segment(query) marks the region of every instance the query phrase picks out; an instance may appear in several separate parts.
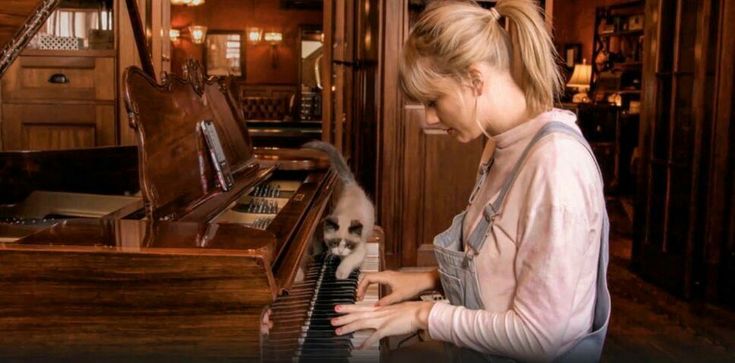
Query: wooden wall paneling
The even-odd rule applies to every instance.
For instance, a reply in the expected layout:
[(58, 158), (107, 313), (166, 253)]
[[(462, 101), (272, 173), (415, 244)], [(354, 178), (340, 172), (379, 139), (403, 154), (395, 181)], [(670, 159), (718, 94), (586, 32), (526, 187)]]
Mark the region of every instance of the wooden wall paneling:
[(351, 140), (351, 147), (352, 163), (356, 178), (371, 197), (376, 197), (377, 149), (376, 103), (377, 91), (376, 84), (378, 79), (377, 56), (378, 40), (380, 36), (378, 22), (379, 0), (362, 0), (356, 8), (355, 55), (355, 66), (352, 126), (354, 131)]
[(333, 132), (334, 116), (333, 110), (334, 94), (333, 89), (334, 85), (332, 77), (334, 64), (332, 62), (334, 51), (334, 34), (335, 0), (324, 0), (323, 7), (323, 27), (324, 41), (321, 73), (321, 77), (323, 86), (322, 95), (322, 139), (328, 142), (332, 142), (333, 138), (332, 133)]
[[(115, 39), (117, 51), (117, 75), (116, 79), (118, 94), (123, 95), (123, 85), (121, 81), (123, 73), (127, 67), (134, 65), (140, 67), (140, 59), (133, 34), (132, 27), (125, 1), (115, 1), (115, 19), (116, 35)], [(129, 126), (129, 121), (125, 109), (123, 97), (118, 97), (118, 101), (116, 106), (119, 113), (119, 143), (122, 145), (136, 145), (135, 131)], [(142, 18), (146, 16), (145, 11), (145, 0), (138, 0), (138, 3)], [(146, 19), (141, 19), (144, 24)]]
[(436, 265), (433, 248), (433, 237), (448, 228), (454, 216), (466, 208), (469, 196), (473, 186), (485, 139), (481, 138), (467, 144), (460, 143), (449, 135), (438, 133), (425, 133), (420, 127), (425, 117), (425, 109), (422, 105), (409, 104), (404, 107), (404, 136), (402, 153), (406, 156), (404, 160), (402, 201), (403, 209), (403, 236), (401, 250), (401, 265), (406, 266), (431, 266)]
[(355, 128), (356, 124), (354, 119), (355, 107), (359, 101), (355, 100), (356, 95), (355, 90), (356, 60), (355, 55), (356, 49), (360, 40), (356, 39), (356, 20), (357, 16), (355, 3), (362, 3), (358, 1), (345, 1), (344, 30), (343, 54), (341, 59), (344, 63), (343, 69), (344, 73), (344, 83), (341, 92), (343, 92), (343, 111), (344, 115), (342, 125), (342, 150), (346, 157), (350, 160), (354, 167), (354, 161), (352, 161), (353, 139), (357, 133), (362, 131)]
[(735, 109), (732, 104), (735, 100), (735, 65), (732, 61), (735, 56), (735, 43), (730, 35), (735, 31), (735, 23), (730, 21), (735, 15), (735, 5), (731, 1), (719, 0), (714, 2), (720, 12), (712, 15), (711, 23), (716, 25), (717, 32), (715, 59), (716, 75), (713, 88), (715, 91), (712, 115), (713, 119), (709, 141), (709, 163), (710, 167), (708, 175), (709, 187), (706, 191), (707, 210), (709, 215), (705, 222), (704, 245), (705, 243), (706, 285), (705, 298), (710, 301), (720, 301), (735, 307), (735, 283), (732, 278), (735, 273), (735, 247), (733, 243), (735, 235), (735, 185), (733, 181), (733, 169), (735, 165), (731, 145), (735, 140), (735, 128), (731, 124), (735, 118)]
[[(639, 270), (643, 264), (642, 258), (635, 258), (643, 255), (644, 246), (648, 243), (649, 231), (647, 227), (652, 212), (648, 207), (651, 202), (652, 195), (649, 191), (651, 187), (652, 180), (650, 176), (649, 167), (651, 161), (652, 145), (655, 140), (656, 118), (656, 109), (653, 105), (657, 104), (658, 100), (656, 73), (659, 68), (659, 54), (653, 46), (645, 46), (643, 50), (642, 58), (643, 62), (641, 92), (641, 112), (639, 130), (639, 139), (638, 143), (642, 160), (638, 163), (635, 210), (634, 231), (634, 241), (632, 251), (632, 265)], [(644, 11), (646, 21), (644, 25), (644, 38), (651, 44), (658, 44), (661, 25), (660, 10), (662, 0), (647, 0)]]
[(378, 222), (385, 230), (385, 255), (387, 268), (394, 268), (399, 267), (401, 263), (399, 251), (403, 240), (402, 205), (400, 201), (402, 193), (401, 186), (403, 182), (402, 172), (404, 163), (402, 150), (404, 130), (402, 125), (403, 107), (398, 81), (398, 64), (396, 60), (408, 30), (408, 15), (407, 0), (381, 0), (381, 17), (380, 24), (381, 28), (380, 63), (380, 89), (378, 134), (379, 158), (378, 194), (376, 201), (379, 213)]
[(345, 74), (345, 65), (338, 62), (344, 62), (346, 55), (346, 51), (345, 46), (347, 42), (345, 32), (346, 0), (335, 0), (334, 5), (332, 56), (332, 78), (334, 82), (333, 87), (333, 128), (331, 141), (339, 151), (344, 151), (343, 145), (344, 129), (346, 118), (345, 107), (346, 103), (345, 96), (345, 89), (346, 85)]
[(700, 188), (707, 184), (708, 178), (703, 173), (709, 161), (707, 157), (710, 149), (705, 149), (703, 144), (705, 135), (712, 126), (712, 116), (710, 112), (712, 108), (713, 91), (711, 75), (714, 71), (711, 56), (717, 44), (711, 44), (712, 32), (717, 30), (712, 28), (712, 2), (720, 0), (698, 0), (695, 46), (693, 50), (694, 82), (691, 93), (692, 99), (693, 123), (694, 129), (691, 174), (691, 191), (688, 210), (690, 225), (686, 237), (686, 255), (690, 261), (685, 279), (685, 296), (701, 295), (703, 291), (704, 271), (703, 257), (705, 243), (702, 237), (704, 231), (702, 227), (711, 211), (703, 212), (706, 208), (706, 195), (700, 195)]
[(163, 72), (171, 73), (171, 42), (169, 38), (170, 22), (170, 0), (150, 0), (150, 5), (151, 15), (150, 19), (153, 30), (151, 36), (151, 51), (155, 72), (159, 80)]
[(425, 194), (426, 166), (426, 153), (425, 144), (426, 138), (421, 135), (420, 125), (425, 116), (424, 106), (408, 104), (403, 107), (404, 112), (401, 123), (403, 128), (403, 138), (399, 144), (402, 148), (395, 150), (403, 155), (403, 165), (401, 178), (400, 209), (401, 213), (400, 218), (401, 237), (400, 242), (400, 266), (413, 266), (418, 264), (418, 248), (424, 243), (423, 238), (424, 216), (425, 201), (436, 196)]

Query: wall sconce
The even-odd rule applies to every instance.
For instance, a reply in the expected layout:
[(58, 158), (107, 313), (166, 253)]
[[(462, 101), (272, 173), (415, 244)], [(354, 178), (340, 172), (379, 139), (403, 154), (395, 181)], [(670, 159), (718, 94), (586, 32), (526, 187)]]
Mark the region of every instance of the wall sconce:
[(181, 33), (179, 29), (170, 29), (169, 32), (169, 36), (170, 40), (174, 42), (178, 41), (179, 37), (180, 37)]
[(207, 28), (206, 26), (195, 25), (193, 26), (189, 26), (188, 29), (191, 36), (192, 42), (196, 44), (202, 44), (204, 41), (206, 36)]
[(205, 0), (172, 0), (170, 1), (171, 5), (179, 5), (196, 6), (201, 5), (205, 3)]
[(277, 43), (279, 43), (283, 41), (283, 34), (280, 32), (268, 32), (264, 33), (264, 40), (267, 42), (271, 43), (271, 45), (277, 45)]
[(251, 28), (247, 28), (247, 40), (252, 43), (258, 43), (262, 40), (263, 34), (263, 33), (262, 29), (255, 27), (249, 27)]
[(278, 63), (278, 55), (277, 48), (278, 44), (283, 41), (283, 33), (279, 32), (264, 32), (264, 41), (270, 43), (271, 47), (272, 67), (277, 69)]

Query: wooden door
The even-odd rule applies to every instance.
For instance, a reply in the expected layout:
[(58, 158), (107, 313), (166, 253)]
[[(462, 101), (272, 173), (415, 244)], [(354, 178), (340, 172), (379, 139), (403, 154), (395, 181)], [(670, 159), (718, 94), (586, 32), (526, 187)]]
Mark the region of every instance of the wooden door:
[(643, 91), (640, 142), (643, 156), (638, 184), (633, 257), (634, 268), (644, 276), (675, 293), (688, 297), (698, 296), (703, 285), (704, 222), (708, 216), (703, 190), (707, 182), (708, 151), (705, 147), (705, 137), (712, 132), (713, 86), (716, 60), (713, 40), (718, 30), (712, 19), (718, 0), (651, 0), (646, 3), (646, 17)]
[(735, 231), (735, 177), (735, 159), (732, 146), (735, 141), (735, 76), (735, 39), (731, 35), (735, 30), (735, 22), (730, 21), (735, 15), (735, 3), (728, 0), (719, 0), (714, 3), (719, 12), (714, 10), (709, 22), (718, 29), (713, 47), (715, 52), (714, 76), (711, 85), (715, 93), (713, 100), (711, 133), (706, 137), (705, 148), (709, 153), (707, 178), (706, 199), (707, 207), (702, 210), (707, 213), (703, 236), (705, 252), (703, 256), (705, 268), (705, 300), (722, 303), (735, 308)]
[(427, 134), (419, 126), (425, 116), (424, 108), (420, 105), (407, 103), (400, 94), (398, 80), (398, 56), (408, 33), (411, 19), (414, 19), (420, 9), (409, 8), (409, 0), (381, 0), (381, 8), (380, 89), (378, 129), (379, 164), (378, 189), (379, 222), (386, 232), (386, 262), (389, 268), (434, 265), (432, 240), (435, 235), (448, 227), (453, 216), (465, 208), (473, 184), (484, 141), (478, 140), (469, 144), (461, 144), (449, 136), (441, 134)]

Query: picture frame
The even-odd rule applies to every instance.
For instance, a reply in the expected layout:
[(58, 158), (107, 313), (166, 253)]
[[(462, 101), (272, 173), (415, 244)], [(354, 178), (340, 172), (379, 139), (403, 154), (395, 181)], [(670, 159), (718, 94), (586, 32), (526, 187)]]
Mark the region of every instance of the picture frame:
[(568, 43), (563, 48), (563, 55), (564, 63), (567, 68), (573, 69), (576, 64), (581, 63), (581, 51), (582, 45), (579, 43)]
[(208, 32), (205, 39), (203, 56), (205, 72), (206, 76), (231, 76), (243, 79), (245, 78), (245, 51), (244, 32), (239, 30), (227, 30), (217, 29)]
[(639, 15), (633, 15), (629, 17), (628, 16), (627, 29), (629, 31), (633, 31), (642, 30), (643, 28), (643, 21), (644, 19), (642, 14), (637, 14)]

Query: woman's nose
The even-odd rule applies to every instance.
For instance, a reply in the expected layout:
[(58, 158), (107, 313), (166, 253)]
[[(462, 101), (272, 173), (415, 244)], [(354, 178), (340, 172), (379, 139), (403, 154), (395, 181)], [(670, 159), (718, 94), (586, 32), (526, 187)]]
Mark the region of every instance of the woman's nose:
[(432, 108), (426, 108), (425, 113), (425, 122), (427, 126), (434, 126), (440, 123), (440, 121), (437, 115), (435, 110)]

